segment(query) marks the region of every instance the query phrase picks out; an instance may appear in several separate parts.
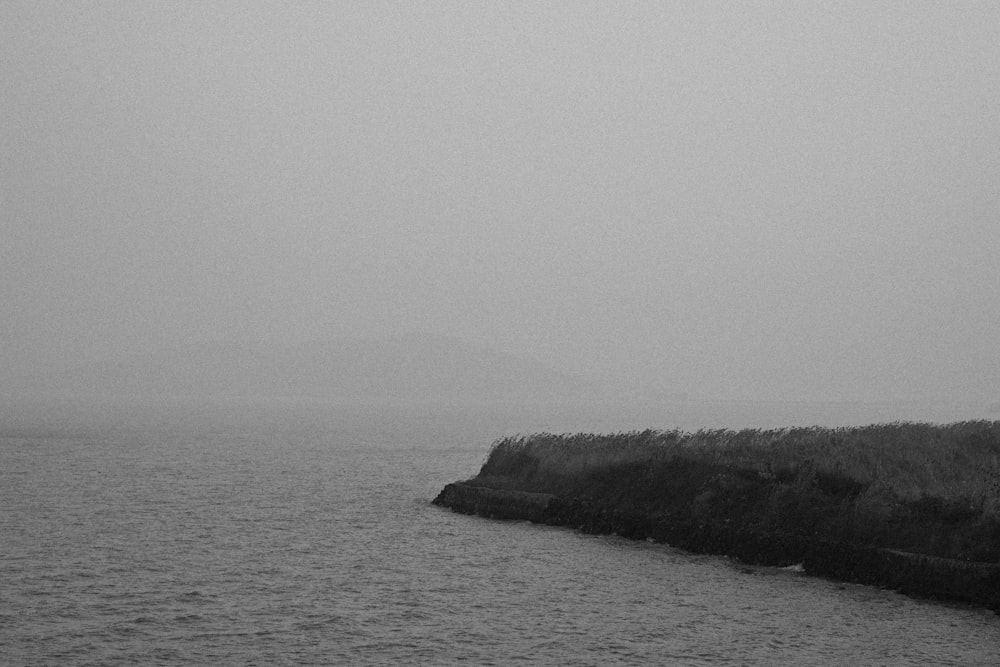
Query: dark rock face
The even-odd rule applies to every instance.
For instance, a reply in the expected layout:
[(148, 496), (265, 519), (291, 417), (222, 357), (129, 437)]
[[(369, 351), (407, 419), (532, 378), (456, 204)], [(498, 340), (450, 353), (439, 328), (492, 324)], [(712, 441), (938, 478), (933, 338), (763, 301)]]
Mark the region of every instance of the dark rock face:
[(548, 525), (573, 527), (592, 534), (615, 534), (632, 539), (651, 539), (693, 552), (731, 556), (749, 564), (779, 566), (802, 563), (807, 573), (839, 580), (886, 587), (914, 596), (963, 602), (987, 607), (1000, 613), (1000, 564), (962, 561), (867, 546), (858, 546), (756, 527), (748, 528), (745, 524), (696, 520), (693, 515), (677, 516), (625, 511), (604, 506), (597, 502), (575, 498), (562, 498), (551, 494), (499, 489), (454, 482), (446, 486), (432, 503), (458, 512), (491, 518), (525, 520)]
[(480, 486), (456, 483), (447, 485), (432, 503), (449, 508), (461, 513), (473, 514), (490, 518), (526, 520), (545, 524), (546, 513), (555, 496), (543, 493), (534, 493), (512, 490), (501, 490)]

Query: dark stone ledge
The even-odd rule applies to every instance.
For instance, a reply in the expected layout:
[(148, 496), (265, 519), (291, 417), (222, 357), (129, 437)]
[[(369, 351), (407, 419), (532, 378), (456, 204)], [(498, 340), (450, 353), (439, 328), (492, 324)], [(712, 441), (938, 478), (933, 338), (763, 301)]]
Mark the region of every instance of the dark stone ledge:
[(579, 499), (563, 499), (551, 494), (491, 488), (463, 483), (446, 484), (433, 503), (457, 512), (498, 519), (525, 520), (547, 525), (572, 527), (591, 534), (613, 534), (632, 539), (650, 539), (692, 552), (730, 556), (748, 564), (775, 566), (802, 564), (806, 573), (838, 580), (888, 588), (916, 597), (962, 602), (989, 608), (1000, 614), (1000, 564), (973, 562), (934, 557), (894, 550), (837, 543), (817, 538), (774, 532), (766, 532), (728, 524), (699, 522), (688, 517), (652, 516), (603, 508), (599, 504)]

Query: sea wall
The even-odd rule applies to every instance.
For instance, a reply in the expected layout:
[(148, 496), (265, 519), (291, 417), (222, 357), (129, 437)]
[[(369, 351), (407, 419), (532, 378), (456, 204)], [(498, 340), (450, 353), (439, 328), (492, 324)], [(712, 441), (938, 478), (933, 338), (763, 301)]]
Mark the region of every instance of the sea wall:
[(934, 557), (892, 549), (857, 545), (771, 529), (748, 527), (745, 523), (714, 520), (704, 521), (689, 515), (622, 510), (592, 499), (565, 498), (552, 494), (490, 487), (474, 481), (446, 485), (433, 502), (457, 512), (491, 518), (525, 520), (548, 525), (572, 527), (592, 534), (613, 534), (632, 539), (649, 539), (693, 552), (731, 556), (749, 564), (783, 566), (801, 563), (807, 573), (843, 581), (885, 587), (914, 596), (963, 602), (987, 607), (1000, 613), (1000, 564)]

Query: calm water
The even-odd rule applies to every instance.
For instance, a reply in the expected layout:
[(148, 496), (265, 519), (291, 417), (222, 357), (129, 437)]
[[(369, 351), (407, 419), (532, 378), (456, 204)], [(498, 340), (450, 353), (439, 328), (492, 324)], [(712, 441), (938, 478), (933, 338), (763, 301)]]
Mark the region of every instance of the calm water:
[(190, 406), (129, 421), (120, 414), (46, 429), (40, 421), (6, 428), (0, 449), (0, 662), (13, 665), (360, 664), (738, 664), (914, 664), (996, 665), (1000, 659), (1000, 617), (982, 610), (917, 601), (885, 591), (825, 581), (782, 570), (744, 567), (720, 558), (684, 554), (667, 547), (520, 523), (499, 522), (453, 514), (428, 504), (443, 484), (475, 473), (493, 436), (520, 429), (602, 426), (559, 414), (410, 409), (325, 410), (279, 407), (192, 411)]

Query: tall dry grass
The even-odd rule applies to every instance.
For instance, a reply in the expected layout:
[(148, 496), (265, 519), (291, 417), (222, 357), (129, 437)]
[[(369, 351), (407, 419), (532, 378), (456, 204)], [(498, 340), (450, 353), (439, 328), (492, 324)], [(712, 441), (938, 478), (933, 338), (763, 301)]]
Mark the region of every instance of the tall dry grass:
[(1000, 421), (972, 421), (942, 425), (900, 422), (859, 427), (722, 430), (701, 430), (694, 432), (652, 430), (606, 434), (558, 434), (544, 433), (504, 438), (495, 442), (479, 474), (483, 478), (553, 479), (577, 476), (595, 470), (621, 464), (663, 463), (673, 460), (685, 460), (752, 471), (762, 476), (795, 477), (811, 473), (850, 480), (872, 493), (888, 493), (907, 501), (930, 497), (967, 502), (983, 513), (1000, 516)]

